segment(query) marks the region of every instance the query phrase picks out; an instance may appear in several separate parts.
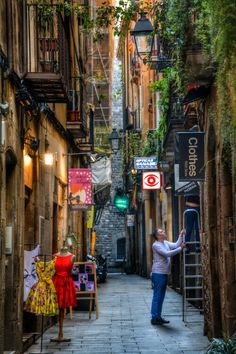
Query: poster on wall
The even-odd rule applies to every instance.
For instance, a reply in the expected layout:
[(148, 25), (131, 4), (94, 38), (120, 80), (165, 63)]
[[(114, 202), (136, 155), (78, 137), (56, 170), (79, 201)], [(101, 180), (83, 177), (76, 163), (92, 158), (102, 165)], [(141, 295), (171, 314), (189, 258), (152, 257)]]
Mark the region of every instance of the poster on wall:
[(92, 203), (92, 170), (87, 168), (73, 168), (69, 169), (68, 177), (69, 187), (69, 198), (68, 198), (70, 209), (73, 210), (87, 209)]
[(76, 293), (92, 293), (96, 292), (96, 268), (95, 270), (96, 265), (95, 263), (87, 262), (75, 262), (73, 266), (72, 273), (72, 277), (74, 281), (76, 289)]

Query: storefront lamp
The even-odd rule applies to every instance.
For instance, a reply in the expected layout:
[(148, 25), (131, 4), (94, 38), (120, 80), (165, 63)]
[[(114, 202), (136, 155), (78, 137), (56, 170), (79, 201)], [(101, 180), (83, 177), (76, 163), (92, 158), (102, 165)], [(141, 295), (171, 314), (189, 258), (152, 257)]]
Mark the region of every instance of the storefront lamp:
[(32, 158), (24, 151), (24, 165), (25, 167), (29, 167), (32, 162)]
[(136, 23), (134, 29), (130, 32), (131, 36), (133, 36), (137, 53), (140, 58), (142, 59), (146, 59), (146, 58), (151, 56), (154, 40), (153, 26), (152, 25), (150, 21), (146, 18), (146, 14), (142, 13), (140, 18)]
[(47, 138), (47, 133), (45, 136), (45, 149), (44, 160), (44, 164), (47, 166), (52, 166), (54, 161), (54, 159), (53, 154), (48, 151), (49, 147), (49, 142)]
[(77, 244), (77, 240), (75, 234), (73, 233), (71, 233), (67, 235), (66, 238), (66, 242), (69, 247), (75, 246)]
[(53, 154), (51, 153), (45, 153), (44, 157), (44, 161), (45, 165), (50, 166), (54, 165), (53, 164)]
[(130, 204), (129, 198), (125, 195), (116, 195), (114, 199), (114, 205), (120, 212), (124, 212), (125, 210), (129, 208), (129, 204)]
[(115, 153), (117, 153), (119, 149), (119, 145), (120, 139), (119, 135), (116, 129), (114, 127), (111, 134), (110, 133), (109, 139), (111, 143), (112, 152)]

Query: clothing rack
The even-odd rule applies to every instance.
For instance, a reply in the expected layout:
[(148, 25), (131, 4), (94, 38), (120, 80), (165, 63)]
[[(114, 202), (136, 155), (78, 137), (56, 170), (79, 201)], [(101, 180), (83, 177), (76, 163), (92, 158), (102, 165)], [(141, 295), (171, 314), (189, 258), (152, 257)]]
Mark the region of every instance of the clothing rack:
[[(40, 347), (40, 351), (36, 350), (34, 351), (30, 351), (29, 354), (53, 354), (53, 351), (45, 350), (43, 349), (43, 345), (44, 327), (44, 315), (41, 315), (41, 336)], [(49, 257), (51, 258), (51, 261), (54, 257), (54, 256), (50, 254), (40, 254), (35, 257), (35, 258), (39, 257), (43, 257), (44, 267), (45, 270), (46, 261), (47, 263), (46, 258)]]

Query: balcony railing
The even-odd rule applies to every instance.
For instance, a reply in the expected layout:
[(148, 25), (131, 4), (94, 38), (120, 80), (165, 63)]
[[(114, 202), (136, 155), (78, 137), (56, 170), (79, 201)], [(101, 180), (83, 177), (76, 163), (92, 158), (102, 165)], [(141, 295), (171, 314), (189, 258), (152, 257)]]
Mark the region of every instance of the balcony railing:
[(174, 150), (174, 135), (176, 131), (180, 131), (183, 130), (184, 124), (184, 116), (182, 100), (177, 94), (173, 94), (170, 96), (169, 109), (167, 115), (167, 130), (164, 137), (163, 144), (163, 149), (167, 152), (173, 152)]
[(49, 12), (47, 12), (43, 5), (29, 4), (27, 6), (27, 39), (28, 43), (27, 52), (27, 72), (25, 79), (32, 93), (39, 102), (67, 102), (67, 92), (69, 84), (69, 48), (68, 37), (66, 33), (63, 17), (57, 6), (52, 5)]
[(151, 68), (159, 71), (159, 72), (163, 72), (166, 68), (170, 67), (173, 65), (173, 61), (170, 47), (167, 43), (163, 38), (158, 37), (154, 43), (154, 46), (150, 60), (150, 66)]
[(67, 128), (75, 138), (85, 138), (87, 129), (86, 124), (86, 115), (83, 108), (80, 103), (79, 100), (80, 94), (79, 92), (74, 90), (70, 90), (68, 93), (67, 114)]

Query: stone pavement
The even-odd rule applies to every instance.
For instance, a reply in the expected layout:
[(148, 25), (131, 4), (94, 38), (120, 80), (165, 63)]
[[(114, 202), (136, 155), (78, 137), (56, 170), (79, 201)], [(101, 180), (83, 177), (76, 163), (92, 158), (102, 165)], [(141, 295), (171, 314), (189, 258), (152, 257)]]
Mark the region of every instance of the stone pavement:
[[(95, 320), (93, 313), (92, 321), (88, 319), (88, 313), (79, 312), (73, 311), (73, 319), (66, 318), (64, 325), (64, 335), (71, 338), (71, 342), (67, 343), (55, 344), (50, 342), (50, 338), (55, 337), (58, 332), (57, 325), (48, 330), (44, 336), (44, 344), (43, 348), (49, 352), (57, 354), (70, 354), (74, 353), (89, 354), (120, 354), (125, 353), (134, 354), (138, 353), (143, 354), (179, 354), (183, 353), (187, 354), (196, 354), (205, 353), (208, 343), (207, 338), (203, 336), (202, 323), (198, 323), (185, 325), (182, 321), (182, 297), (173, 290), (168, 289), (164, 305), (163, 316), (170, 320), (170, 324), (163, 326), (152, 326), (150, 323), (150, 307), (152, 295), (151, 284), (149, 280), (133, 275), (124, 275), (110, 274), (107, 283), (99, 285), (99, 319)], [(39, 343), (28, 349), (28, 353), (32, 352), (40, 348)], [(198, 313), (193, 319), (202, 321), (202, 316)]]

